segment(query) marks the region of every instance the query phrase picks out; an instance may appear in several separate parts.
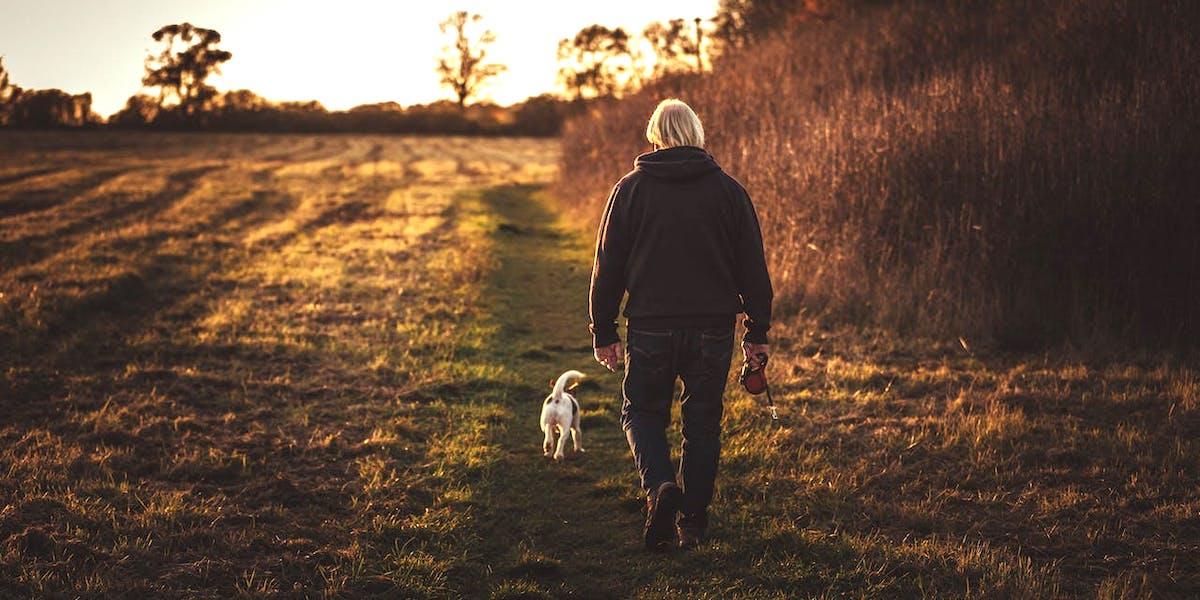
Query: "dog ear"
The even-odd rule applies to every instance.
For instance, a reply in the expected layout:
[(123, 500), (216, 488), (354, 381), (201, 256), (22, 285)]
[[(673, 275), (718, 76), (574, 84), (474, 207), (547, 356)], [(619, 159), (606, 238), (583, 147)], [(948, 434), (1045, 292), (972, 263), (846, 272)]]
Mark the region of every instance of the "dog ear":
[(550, 388), (554, 388), (556, 381), (553, 377), (549, 381), (549, 386)]

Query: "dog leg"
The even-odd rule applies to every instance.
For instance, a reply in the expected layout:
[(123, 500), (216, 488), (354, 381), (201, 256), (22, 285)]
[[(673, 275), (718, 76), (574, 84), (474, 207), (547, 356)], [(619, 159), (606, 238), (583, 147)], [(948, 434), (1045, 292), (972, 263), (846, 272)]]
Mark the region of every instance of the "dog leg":
[(574, 447), (575, 452), (581, 453), (586, 452), (582, 445), (581, 435), (581, 431), (579, 427), (575, 425), (571, 430)]
[(553, 425), (544, 428), (545, 436), (543, 444), (544, 457), (550, 457), (554, 446)]
[(562, 460), (565, 456), (565, 449), (568, 433), (569, 435), (569, 430), (560, 428), (559, 436), (556, 451), (553, 458), (556, 460)]

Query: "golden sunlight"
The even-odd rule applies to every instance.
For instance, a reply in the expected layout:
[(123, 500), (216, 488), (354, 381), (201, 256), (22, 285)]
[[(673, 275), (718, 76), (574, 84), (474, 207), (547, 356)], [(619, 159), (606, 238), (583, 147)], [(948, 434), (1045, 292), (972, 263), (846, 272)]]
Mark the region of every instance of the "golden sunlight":
[(188, 22), (221, 32), (223, 47), (234, 55), (211, 82), (220, 90), (249, 89), (273, 101), (317, 101), (333, 111), (361, 104), (392, 101), (405, 105), (452, 98), (439, 84), (434, 57), (447, 42), (437, 26), (453, 11), (464, 10), (482, 15), (482, 25), (497, 35), (488, 57), (509, 67), (482, 91), (482, 98), (506, 105), (555, 89), (557, 42), (594, 23), (640, 32), (647, 23), (678, 18), (713, 17), (717, 1), (668, 0), (651, 3), (623, 0), (594, 3), (541, 0), (434, 2), (355, 0), (332, 2), (321, 0), (278, 0), (190, 2), (179, 0), (119, 3), (112, 5), (75, 0), (50, 0), (6, 6), (0, 29), (5, 64), (14, 80), (32, 88), (60, 88), (72, 93), (93, 92), (93, 108), (103, 117), (116, 112), (139, 88), (144, 57), (155, 48), (149, 35), (164, 24)]

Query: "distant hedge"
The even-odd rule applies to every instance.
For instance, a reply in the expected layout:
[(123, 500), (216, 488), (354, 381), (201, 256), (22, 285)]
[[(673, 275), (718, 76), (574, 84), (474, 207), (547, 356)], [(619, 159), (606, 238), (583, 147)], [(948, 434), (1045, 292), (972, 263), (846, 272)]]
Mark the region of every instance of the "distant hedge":
[(464, 111), (451, 101), (405, 107), (392, 103), (360, 106), (346, 111), (328, 111), (317, 102), (270, 102), (246, 90), (228, 92), (218, 96), (212, 105), (197, 114), (189, 115), (174, 109), (159, 109), (156, 99), (142, 95), (131, 97), (124, 108), (106, 121), (91, 111), (91, 94), (73, 95), (56, 90), (19, 90), (0, 109), (0, 126), (30, 129), (100, 127), (141, 130), (198, 131), (391, 133), (531, 136), (553, 136), (559, 133), (564, 118), (580, 105), (549, 95), (536, 96), (509, 107), (486, 104), (470, 105)]

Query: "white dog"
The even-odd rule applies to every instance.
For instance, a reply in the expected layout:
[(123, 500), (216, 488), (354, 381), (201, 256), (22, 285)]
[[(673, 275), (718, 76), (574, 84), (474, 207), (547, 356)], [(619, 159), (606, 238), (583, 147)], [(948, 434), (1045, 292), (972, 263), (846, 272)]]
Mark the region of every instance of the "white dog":
[[(577, 401), (566, 389), (574, 381), (586, 377), (583, 373), (575, 370), (568, 370), (559, 376), (553, 387), (553, 391), (544, 401), (540, 418), (541, 428), (545, 435), (543, 446), (545, 456), (550, 457), (552, 449), (556, 447), (552, 456), (556, 460), (563, 460), (567, 436), (572, 436), (575, 452), (584, 452), (581, 441), (580, 418), (580, 409)], [(555, 441), (557, 435), (557, 446)]]

